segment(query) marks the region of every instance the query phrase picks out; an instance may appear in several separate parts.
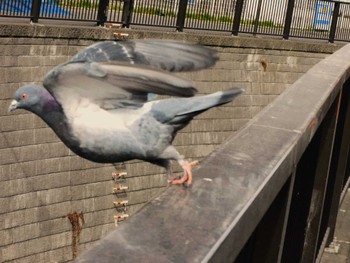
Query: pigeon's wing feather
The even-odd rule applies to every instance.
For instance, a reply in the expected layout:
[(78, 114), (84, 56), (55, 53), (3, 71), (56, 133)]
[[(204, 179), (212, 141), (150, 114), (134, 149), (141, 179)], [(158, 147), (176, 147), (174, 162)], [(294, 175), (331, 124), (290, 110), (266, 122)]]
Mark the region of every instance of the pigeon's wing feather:
[(83, 61), (106, 62), (117, 61), (140, 65), (146, 65), (151, 67), (173, 72), (189, 71), (202, 69), (214, 65), (218, 59), (218, 55), (216, 50), (206, 47), (194, 44), (171, 40), (130, 40), (126, 41), (109, 41), (99, 42), (88, 47), (72, 58), (72, 61)]
[(50, 71), (44, 79), (44, 86), (57, 100), (61, 104), (63, 108), (68, 107), (77, 102), (86, 99), (104, 109), (114, 109), (124, 107), (141, 107), (148, 99), (149, 93), (164, 95), (187, 97), (194, 95), (196, 91), (191, 82), (177, 76), (168, 74), (164, 71), (156, 70), (150, 68), (121, 63), (109, 62), (98, 63), (96, 62), (80, 62), (76, 61), (66, 63), (59, 66)]
[(122, 62), (133, 63), (134, 44), (129, 41), (125, 42), (109, 41), (104, 41), (102, 42), (98, 42), (87, 47), (77, 54), (71, 58), (71, 61), (80, 61), (101, 62), (119, 61)]
[(199, 45), (170, 40), (129, 40), (127, 41), (105, 41), (94, 44), (86, 48), (75, 56), (68, 62), (55, 68), (48, 73), (44, 80), (44, 85), (48, 90), (62, 105), (66, 104), (70, 105), (85, 98), (104, 109), (115, 109), (125, 107), (140, 107), (156, 94), (186, 97), (194, 96), (196, 89), (192, 87), (192, 83), (178, 76), (167, 74), (167, 71), (177, 72), (202, 69), (213, 65), (218, 58), (215, 50)]

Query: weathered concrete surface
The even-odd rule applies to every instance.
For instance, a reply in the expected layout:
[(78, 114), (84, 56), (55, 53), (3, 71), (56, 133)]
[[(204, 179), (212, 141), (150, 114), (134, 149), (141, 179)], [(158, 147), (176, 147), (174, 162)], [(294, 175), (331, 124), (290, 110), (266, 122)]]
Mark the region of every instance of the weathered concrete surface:
[(326, 248), (322, 256), (321, 263), (350, 263), (350, 233), (349, 229), (350, 215), (350, 190), (348, 190), (341, 205), (338, 214), (335, 233), (334, 240), (330, 247)]
[[(0, 222), (0, 262), (64, 262), (72, 259), (72, 227), (66, 215), (75, 211), (85, 213), (85, 223), (80, 237), (81, 251), (115, 228), (113, 216), (116, 212), (112, 202), (126, 197), (112, 195), (112, 187), (116, 184), (110, 179), (113, 168), (109, 165), (94, 164), (72, 154), (40, 119), (27, 112), (21, 111), (8, 115), (7, 109), (15, 90), (21, 85), (31, 82), (40, 82), (45, 73), (53, 67), (65, 61), (81, 49), (93, 42), (113, 38), (114, 30), (89, 27), (47, 26), (38, 25), (19, 24), (15, 25), (0, 25)], [(248, 38), (145, 31), (127, 30), (131, 38), (167, 38), (192, 41), (211, 46), (219, 51), (220, 61), (212, 69), (184, 74), (193, 81), (201, 93), (209, 93), (235, 86), (245, 88), (245, 93), (232, 104), (204, 113), (197, 118), (176, 137), (175, 145), (187, 158), (200, 160), (209, 154), (273, 100), (313, 65), (340, 47), (328, 44)], [(128, 185), (127, 198), (129, 202), (128, 213), (132, 214), (165, 189), (166, 181), (162, 170), (152, 165), (134, 161), (126, 164), (128, 176), (124, 183)]]

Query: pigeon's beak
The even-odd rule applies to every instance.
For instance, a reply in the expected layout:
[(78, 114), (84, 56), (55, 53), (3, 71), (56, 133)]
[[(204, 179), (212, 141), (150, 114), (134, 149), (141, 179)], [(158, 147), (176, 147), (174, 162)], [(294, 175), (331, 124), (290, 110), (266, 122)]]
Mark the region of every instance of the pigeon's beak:
[(10, 105), (8, 109), (8, 112), (12, 112), (13, 111), (17, 108), (18, 102), (17, 100), (13, 100)]

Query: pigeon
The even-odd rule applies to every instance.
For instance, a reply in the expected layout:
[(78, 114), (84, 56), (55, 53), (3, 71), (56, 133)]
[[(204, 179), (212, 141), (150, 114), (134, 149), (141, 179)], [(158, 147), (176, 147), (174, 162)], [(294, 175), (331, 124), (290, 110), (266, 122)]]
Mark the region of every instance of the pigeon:
[[(242, 89), (236, 88), (201, 96), (194, 96), (197, 91), (191, 81), (170, 72), (194, 71), (210, 67), (218, 60), (218, 53), (213, 49), (196, 44), (171, 40), (127, 40), (123, 41), (108, 41), (98, 42), (86, 48), (66, 62), (54, 68), (46, 74), (41, 85), (29, 84), (18, 89), (9, 107), (9, 112), (18, 109), (23, 109), (38, 115), (74, 153), (93, 162), (114, 164), (135, 159), (146, 161), (165, 168), (171, 184), (192, 184), (192, 168), (198, 162), (189, 162), (176, 150), (172, 143), (177, 132), (183, 128), (197, 115), (211, 108), (228, 103), (242, 93)], [(184, 171), (183, 177), (173, 177), (172, 168), (173, 161), (177, 161)], [(169, 95), (164, 99), (156, 99), (156, 95)]]

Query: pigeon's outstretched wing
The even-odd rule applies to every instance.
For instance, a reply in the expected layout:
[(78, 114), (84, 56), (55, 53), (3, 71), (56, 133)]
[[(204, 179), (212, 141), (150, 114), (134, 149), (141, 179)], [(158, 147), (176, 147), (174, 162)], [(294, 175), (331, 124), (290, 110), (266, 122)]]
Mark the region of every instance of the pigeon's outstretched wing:
[(195, 95), (196, 91), (191, 82), (173, 74), (168, 74), (167, 71), (184, 71), (200, 69), (210, 66), (217, 60), (216, 52), (211, 49), (197, 45), (174, 41), (139, 40), (133, 41), (117, 42), (113, 41), (101, 42), (88, 47), (74, 57), (70, 61), (55, 68), (46, 75), (43, 83), (45, 88), (54, 96), (64, 109), (80, 102), (85, 99), (101, 108), (108, 110), (128, 107), (137, 108), (142, 106), (148, 99), (150, 94), (154, 94), (187, 97)]
[(141, 107), (148, 99), (148, 93), (186, 97), (192, 96), (196, 93), (196, 89), (192, 87), (192, 83), (182, 78), (159, 71), (147, 68), (137, 67), (130, 65), (112, 63), (82, 62), (69, 62), (53, 69), (45, 78), (43, 84), (45, 88), (49, 91), (64, 108), (72, 103), (79, 104), (76, 102), (86, 99), (104, 109), (114, 109), (124, 107)]
[[(190, 97), (196, 93), (193, 83), (169, 72), (177, 72), (202, 69), (213, 65), (217, 59), (217, 52), (205, 47), (175, 41), (141, 40), (137, 41), (116, 42), (110, 41), (94, 44), (76, 55), (71, 60), (52, 69), (45, 77), (43, 83), (44, 87), (35, 85), (29, 85), (19, 88), (9, 108), (10, 112), (18, 108), (29, 110), (41, 117), (56, 133), (67, 146), (77, 154), (89, 160), (104, 163), (111, 163), (137, 159), (144, 160), (165, 167), (172, 184), (192, 183), (192, 168), (197, 162), (187, 162), (171, 144), (176, 132), (187, 125), (194, 116), (211, 108), (230, 102), (243, 91), (237, 89), (233, 89), (204, 96), (189, 98), (172, 98), (148, 103), (149, 94), (155, 94)], [(172, 178), (171, 160), (176, 160), (184, 171), (184, 176), (178, 180)]]
[(105, 62), (118, 61), (133, 64), (145, 65), (172, 72), (176, 72), (197, 70), (209, 67), (215, 64), (218, 59), (218, 55), (216, 50), (203, 46), (172, 40), (129, 40), (127, 41), (111, 41), (99, 42), (88, 47), (72, 58), (72, 61), (84, 61)]

